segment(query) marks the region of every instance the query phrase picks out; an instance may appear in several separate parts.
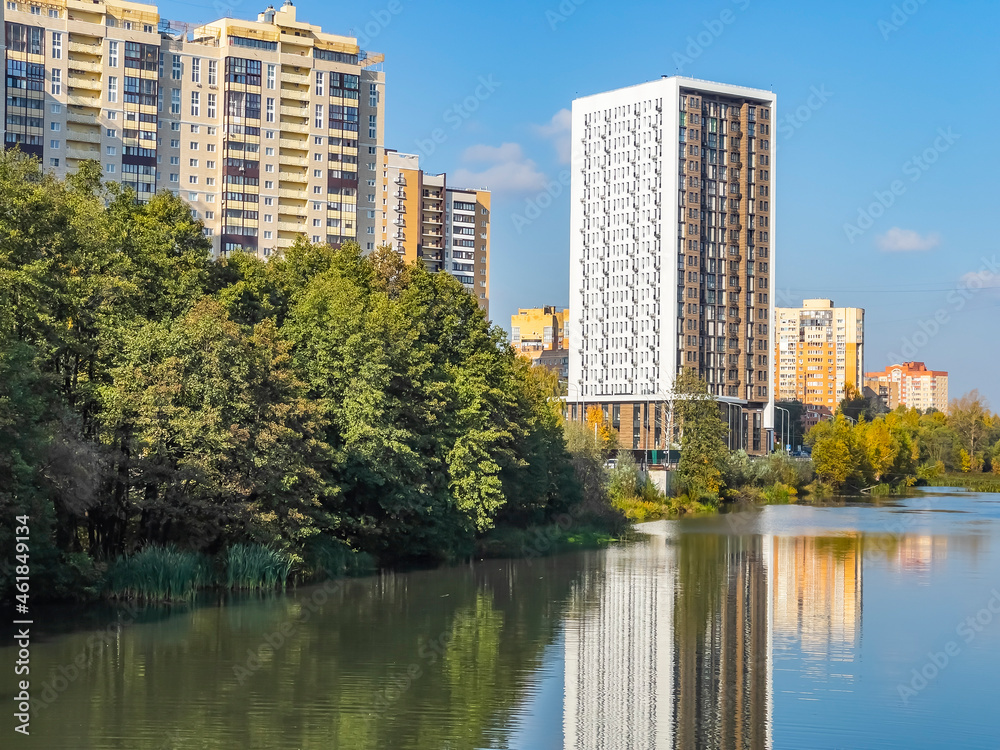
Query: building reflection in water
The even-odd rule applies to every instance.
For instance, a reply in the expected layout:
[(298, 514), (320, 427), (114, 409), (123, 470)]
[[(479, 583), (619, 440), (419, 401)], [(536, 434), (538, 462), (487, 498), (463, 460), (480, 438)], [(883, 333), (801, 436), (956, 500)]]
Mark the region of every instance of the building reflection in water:
[(618, 748), (771, 748), (774, 659), (776, 646), (800, 650), (806, 675), (819, 663), (844, 673), (842, 664), (855, 661), (861, 633), (863, 548), (860, 537), (794, 537), (686, 533), (654, 537), (651, 544), (609, 549), (604, 568), (590, 573), (575, 594), (565, 628), (564, 748), (612, 750)]

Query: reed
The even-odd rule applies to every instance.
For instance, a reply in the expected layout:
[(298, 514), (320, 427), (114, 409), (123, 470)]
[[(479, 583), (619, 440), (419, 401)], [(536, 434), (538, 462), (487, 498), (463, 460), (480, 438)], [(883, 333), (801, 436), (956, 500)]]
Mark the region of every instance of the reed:
[(253, 591), (260, 590), (284, 589), (292, 570), (292, 561), (289, 556), (262, 545), (253, 545), (237, 544), (228, 549), (224, 560), (227, 574), (226, 583), (228, 589)]
[(207, 557), (192, 552), (180, 551), (173, 547), (149, 546), (134, 554), (120, 557), (110, 566), (106, 579), (106, 589), (111, 598), (151, 601), (174, 601), (190, 599), (198, 588), (211, 581), (210, 566)]

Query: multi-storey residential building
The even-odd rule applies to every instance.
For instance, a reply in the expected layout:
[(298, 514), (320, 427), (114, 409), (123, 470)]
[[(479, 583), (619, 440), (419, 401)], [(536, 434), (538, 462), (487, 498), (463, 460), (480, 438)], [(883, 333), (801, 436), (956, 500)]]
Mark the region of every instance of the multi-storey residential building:
[(420, 258), (431, 271), (445, 271), (456, 277), (476, 298), (483, 309), (489, 312), (491, 193), (484, 189), (468, 189), (448, 186), (445, 174), (428, 174), (420, 168), (418, 156), (384, 149), (381, 153), (377, 191), (363, 187), (360, 209), (370, 223), (361, 236), (363, 249), (370, 250), (379, 245), (391, 245), (409, 263)]
[(519, 309), (517, 314), (511, 316), (511, 335), (512, 345), (517, 352), (531, 359), (536, 359), (543, 351), (552, 350), (567, 349), (569, 344), (566, 327), (569, 312), (565, 309), (558, 309), (554, 306), (545, 306), (541, 308)]
[(948, 372), (928, 370), (924, 362), (911, 361), (888, 366), (882, 372), (869, 372), (865, 374), (865, 384), (875, 392), (889, 409), (894, 409), (900, 405), (923, 410), (933, 408), (946, 413), (948, 409)]
[(663, 79), (575, 100), (572, 111), (572, 142), (570, 307), (573, 338), (570, 354), (569, 416), (581, 415), (587, 405), (598, 404), (633, 424), (633, 430), (621, 432), (623, 448), (664, 448), (663, 411), (680, 368), (695, 369), (731, 416), (737, 444), (756, 454), (768, 450), (773, 429), (773, 339), (770, 297), (774, 279), (774, 153), (771, 147), (776, 98), (773, 92), (677, 77)]
[(107, 179), (123, 181), (143, 199), (160, 189), (169, 189), (189, 203), (196, 217), (203, 220), (217, 255), (240, 249), (266, 256), (291, 244), (297, 235), (336, 245), (358, 238), (358, 189), (374, 190), (378, 173), (377, 156), (384, 133), (384, 75), (381, 71), (382, 56), (364, 53), (355, 38), (332, 34), (296, 18), (296, 10), (289, 0), (279, 9), (269, 7), (253, 21), (226, 18), (194, 28), (160, 19), (156, 6), (121, 0), (4, 0), (7, 78), (4, 100), (5, 145), (35, 154), (60, 177), (76, 169), (85, 158), (101, 162)]
[(778, 400), (797, 400), (808, 405), (823, 407), (831, 413), (846, 395), (849, 386), (860, 391), (863, 385), (864, 325), (864, 310), (860, 308), (837, 308), (830, 299), (806, 299), (800, 308), (775, 308), (775, 395)]

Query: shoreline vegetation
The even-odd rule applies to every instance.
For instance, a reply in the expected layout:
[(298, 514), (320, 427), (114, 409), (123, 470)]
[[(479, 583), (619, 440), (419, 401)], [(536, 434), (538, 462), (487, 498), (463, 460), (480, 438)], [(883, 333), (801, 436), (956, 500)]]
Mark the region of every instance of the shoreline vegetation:
[[(215, 262), (202, 225), (178, 197), (162, 192), (141, 204), (120, 184), (103, 184), (100, 164), (88, 162), (63, 182), (20, 152), (0, 154), (0, 509), (6, 519), (26, 514), (30, 525), (33, 598), (56, 600), (104, 597), (184, 600), (196, 589), (264, 590), (374, 567), (429, 565), (470, 559), (499, 536), (524, 538), (527, 551), (600, 542), (625, 529), (625, 519), (608, 506), (599, 464), (588, 453), (574, 454), (564, 438), (555, 377), (515, 356), (502, 329), (491, 324), (472, 296), (449, 274), (430, 274), (420, 262), (407, 266), (390, 247), (364, 255), (355, 241), (336, 249), (299, 240), (268, 263), (236, 251)], [(0, 593), (12, 593), (13, 571), (0, 568)], [(0, 549), (13, 548), (12, 526), (0, 525)]]
[[(121, 185), (104, 183), (96, 161), (61, 182), (17, 151), (0, 154), (0, 509), (6, 517), (29, 516), (33, 595), (40, 600), (113, 599), (186, 602), (199, 590), (263, 591), (387, 567), (424, 566), (486, 557), (539, 555), (606, 544), (627, 535), (630, 522), (715, 512), (726, 502), (790, 502), (800, 496), (861, 491), (877, 495), (956, 474), (995, 489), (982, 471), (1000, 478), (1000, 422), (974, 394), (953, 405), (950, 415), (909, 412), (836, 418), (811, 430), (812, 462), (779, 454), (756, 459), (726, 449), (727, 427), (705, 383), (687, 369), (677, 376), (674, 415), (682, 455), (670, 496), (658, 490), (624, 450), (612, 471), (605, 468), (619, 441), (598, 407), (580, 424), (564, 420), (558, 376), (519, 358), (456, 279), (405, 263), (388, 247), (365, 256), (353, 241), (337, 249), (299, 240), (268, 263), (239, 252), (214, 262), (202, 227), (179, 198), (164, 192), (141, 204)], [(13, 571), (0, 566), (0, 597), (12, 593)], [(0, 548), (12, 547), (12, 527), (1, 525)]]

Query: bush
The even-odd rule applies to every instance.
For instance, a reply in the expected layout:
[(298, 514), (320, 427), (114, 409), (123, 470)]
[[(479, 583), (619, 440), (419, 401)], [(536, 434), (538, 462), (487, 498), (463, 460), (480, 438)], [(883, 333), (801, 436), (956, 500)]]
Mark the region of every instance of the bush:
[(237, 544), (227, 550), (225, 561), (227, 576), (226, 582), (227, 588), (235, 590), (266, 590), (285, 587), (292, 570), (292, 562), (290, 556), (261, 545), (251, 545)]

